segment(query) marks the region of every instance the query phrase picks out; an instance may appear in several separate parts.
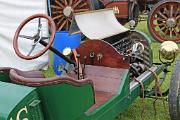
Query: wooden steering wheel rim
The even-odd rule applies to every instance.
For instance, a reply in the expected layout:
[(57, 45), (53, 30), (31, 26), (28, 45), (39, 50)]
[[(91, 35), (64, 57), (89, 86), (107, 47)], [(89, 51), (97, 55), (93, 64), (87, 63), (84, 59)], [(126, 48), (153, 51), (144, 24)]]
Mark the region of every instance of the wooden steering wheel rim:
[[(53, 42), (55, 36), (56, 28), (55, 24), (52, 18), (45, 14), (37, 14), (33, 15), (24, 20), (19, 26), (16, 31), (13, 39), (13, 47), (15, 51), (16, 54), (21, 58), (26, 60), (30, 60), (35, 59), (39, 57), (45, 53), (51, 46)], [(36, 18), (44, 18), (48, 20), (48, 22), (49, 30), (51, 31), (51, 35), (49, 39), (49, 42), (45, 48), (38, 53), (32, 56), (27, 56), (22, 54), (19, 49), (18, 46), (18, 39), (20, 32), (25, 25), (26, 24), (30, 21)]]

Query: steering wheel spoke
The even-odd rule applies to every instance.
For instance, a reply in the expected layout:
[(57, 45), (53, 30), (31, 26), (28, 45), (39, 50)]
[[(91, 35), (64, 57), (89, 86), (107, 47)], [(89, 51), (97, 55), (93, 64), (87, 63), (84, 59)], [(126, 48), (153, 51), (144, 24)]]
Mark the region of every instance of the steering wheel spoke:
[(46, 40), (50, 38), (51, 37), (42, 37), (41, 40)]
[(28, 56), (30, 56), (35, 48), (36, 46), (36, 44), (33, 44), (31, 49), (27, 55)]
[(31, 36), (23, 35), (19, 35), (19, 37), (28, 39), (33, 40), (34, 39), (34, 35), (33, 37)]
[(38, 18), (38, 30), (41, 30), (42, 26), (41, 22), (41, 18)]

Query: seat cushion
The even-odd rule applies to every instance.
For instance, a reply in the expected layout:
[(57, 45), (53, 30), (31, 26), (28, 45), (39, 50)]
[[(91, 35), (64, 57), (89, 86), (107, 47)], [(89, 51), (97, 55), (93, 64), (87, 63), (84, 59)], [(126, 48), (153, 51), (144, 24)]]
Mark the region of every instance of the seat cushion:
[(86, 112), (91, 112), (101, 105), (102, 104), (114, 96), (117, 92), (120, 86), (123, 74), (123, 73), (125, 70), (126, 69), (114, 68), (107, 67), (101, 66), (97, 66), (87, 65), (85, 69), (85, 77), (86, 77), (92, 80), (94, 85), (95, 97), (95, 104)]
[(85, 77), (91, 79), (93, 82), (95, 91), (109, 92), (115, 94), (117, 91), (120, 85), (122, 77), (122, 75), (124, 71), (124, 69), (116, 68), (112, 68), (108, 67), (98, 66), (86, 65), (85, 70)]

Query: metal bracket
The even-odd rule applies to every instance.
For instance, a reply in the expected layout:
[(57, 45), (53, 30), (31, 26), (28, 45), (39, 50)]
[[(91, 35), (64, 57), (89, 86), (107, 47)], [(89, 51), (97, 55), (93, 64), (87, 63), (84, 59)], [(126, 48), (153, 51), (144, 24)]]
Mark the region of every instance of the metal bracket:
[(42, 101), (38, 100), (32, 100), (34, 101), (30, 103), (29, 106), (31, 107), (35, 107)]

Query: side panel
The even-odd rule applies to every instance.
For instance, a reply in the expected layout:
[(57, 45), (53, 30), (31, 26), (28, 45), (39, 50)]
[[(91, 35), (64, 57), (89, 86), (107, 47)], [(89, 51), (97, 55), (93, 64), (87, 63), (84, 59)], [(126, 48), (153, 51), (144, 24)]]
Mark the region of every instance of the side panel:
[(80, 116), (78, 120), (112, 120), (126, 109), (128, 108), (131, 103), (131, 100), (129, 96), (130, 95), (129, 82), (129, 72), (127, 69), (123, 76), (122, 82), (116, 95), (101, 105), (92, 112), (87, 112), (83, 115), (81, 117)]
[(42, 86), (38, 88), (37, 88), (41, 99), (42, 101), (42, 107), (44, 115), (46, 120), (74, 120), (81, 115), (89, 108), (94, 104), (94, 95), (93, 88), (90, 83), (82, 86), (75, 86), (68, 84), (63, 83), (61, 84), (46, 86)]

